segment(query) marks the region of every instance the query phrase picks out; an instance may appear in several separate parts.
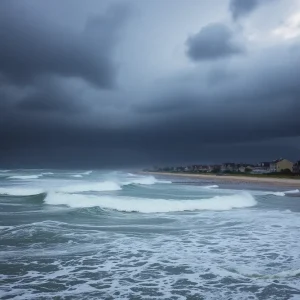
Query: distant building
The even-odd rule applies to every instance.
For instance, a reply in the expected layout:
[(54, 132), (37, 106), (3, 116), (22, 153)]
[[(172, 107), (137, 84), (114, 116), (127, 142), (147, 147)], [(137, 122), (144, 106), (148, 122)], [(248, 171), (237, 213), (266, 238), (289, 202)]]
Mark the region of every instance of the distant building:
[(262, 162), (258, 163), (253, 169), (252, 172), (255, 173), (259, 174), (270, 173), (270, 167), (271, 163), (269, 162)]
[(293, 168), (293, 173), (297, 173), (300, 174), (300, 161), (296, 161), (298, 162), (294, 163)]
[(276, 160), (275, 160), (270, 163), (270, 172), (280, 172), (286, 169), (289, 169), (292, 173), (293, 169), (293, 163), (290, 161), (286, 159), (281, 158)]
[(209, 165), (208, 168), (208, 172), (212, 172), (215, 171), (220, 172), (221, 171), (221, 167), (223, 166), (219, 165)]
[(221, 170), (222, 172), (227, 171), (232, 171), (230, 172), (234, 171), (236, 166), (235, 163), (224, 163), (223, 165), (222, 163)]

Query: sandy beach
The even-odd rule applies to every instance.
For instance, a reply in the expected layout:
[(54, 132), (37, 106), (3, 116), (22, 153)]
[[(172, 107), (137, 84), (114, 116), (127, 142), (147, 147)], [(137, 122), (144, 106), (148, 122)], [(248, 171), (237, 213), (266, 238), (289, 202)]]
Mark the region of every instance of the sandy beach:
[(212, 180), (213, 181), (217, 182), (238, 183), (236, 182), (243, 183), (251, 183), (264, 184), (280, 186), (287, 186), (300, 188), (300, 179), (296, 179), (274, 178), (254, 177), (242, 176), (226, 175), (220, 176), (212, 174), (190, 174), (178, 173), (158, 172), (147, 172), (147, 174), (158, 175), (171, 176), (188, 177), (192, 178), (193, 177)]

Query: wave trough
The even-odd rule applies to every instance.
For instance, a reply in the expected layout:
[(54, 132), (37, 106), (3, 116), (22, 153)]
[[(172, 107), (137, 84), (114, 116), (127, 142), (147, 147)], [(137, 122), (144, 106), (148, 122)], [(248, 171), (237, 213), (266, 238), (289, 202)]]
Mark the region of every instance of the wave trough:
[(89, 183), (83, 184), (73, 185), (62, 187), (58, 189), (59, 192), (70, 193), (90, 192), (112, 191), (122, 190), (121, 189), (121, 188), (117, 183), (109, 181), (104, 182)]

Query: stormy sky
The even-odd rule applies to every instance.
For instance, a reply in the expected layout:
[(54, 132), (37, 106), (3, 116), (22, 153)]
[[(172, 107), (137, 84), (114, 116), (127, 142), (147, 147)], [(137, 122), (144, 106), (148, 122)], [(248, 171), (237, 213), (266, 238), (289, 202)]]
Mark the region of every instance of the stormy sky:
[(58, 0), (0, 0), (0, 167), (50, 167), (115, 168), (194, 163), (219, 163), (224, 161), (245, 162), (269, 161), (281, 156), (295, 161), (300, 159), (300, 0), (166, 0), (158, 1), (136, 0), (104, 0), (100, 1)]

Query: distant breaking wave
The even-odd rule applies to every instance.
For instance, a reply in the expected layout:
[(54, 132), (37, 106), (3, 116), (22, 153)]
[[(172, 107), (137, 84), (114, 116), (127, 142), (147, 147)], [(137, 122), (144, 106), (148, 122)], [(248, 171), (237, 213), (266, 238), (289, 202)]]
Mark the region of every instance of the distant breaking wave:
[(20, 179), (24, 180), (31, 179), (37, 179), (43, 175), (41, 174), (37, 175), (20, 175), (10, 176), (9, 179)]
[(158, 183), (162, 183), (167, 184), (172, 183), (172, 181), (158, 180), (153, 176), (149, 176), (145, 177), (134, 179), (128, 181), (122, 182), (122, 185), (138, 184), (139, 185), (152, 185)]
[(219, 188), (219, 186), (217, 185), (210, 185), (208, 186), (201, 186), (204, 188), (210, 189)]
[(286, 191), (282, 192), (275, 192), (271, 191), (263, 192), (259, 192), (259, 195), (272, 195), (282, 197), (286, 195), (287, 194), (296, 194), (300, 192), (299, 189), (295, 189), (295, 190)]
[(26, 188), (18, 187), (2, 188), (1, 186), (0, 191), (0, 195), (18, 196), (29, 196), (41, 194), (46, 192), (45, 191), (41, 189)]
[[(0, 188), (0, 195), (23, 196), (35, 195), (43, 193), (52, 192), (56, 192), (69, 194), (89, 192), (96, 192), (115, 191), (122, 190), (122, 186), (135, 185), (150, 185), (158, 183), (173, 183), (170, 181), (163, 181), (157, 180), (152, 176), (148, 176), (150, 177), (138, 178), (130, 181), (122, 182), (118, 183), (113, 181), (93, 182), (80, 183), (76, 184), (68, 185), (45, 190), (32, 188), (14, 187)], [(14, 179), (35, 179), (43, 175), (33, 175), (23, 176), (10, 176)], [(81, 177), (83, 176), (78, 174), (72, 176)]]
[(89, 171), (84, 172), (81, 174), (85, 175), (89, 175), (94, 171), (91, 170)]
[(229, 210), (236, 208), (252, 207), (257, 203), (254, 198), (250, 193), (244, 192), (243, 193), (227, 196), (216, 196), (211, 198), (199, 200), (183, 200), (161, 199), (150, 199), (146, 198), (124, 197), (102, 196), (87, 195), (52, 193), (48, 194), (44, 201), (48, 204), (55, 205), (66, 205), (75, 208), (96, 207), (100, 207), (104, 209), (110, 209), (125, 212), (156, 213), (204, 210), (214, 210), (218, 211)]

